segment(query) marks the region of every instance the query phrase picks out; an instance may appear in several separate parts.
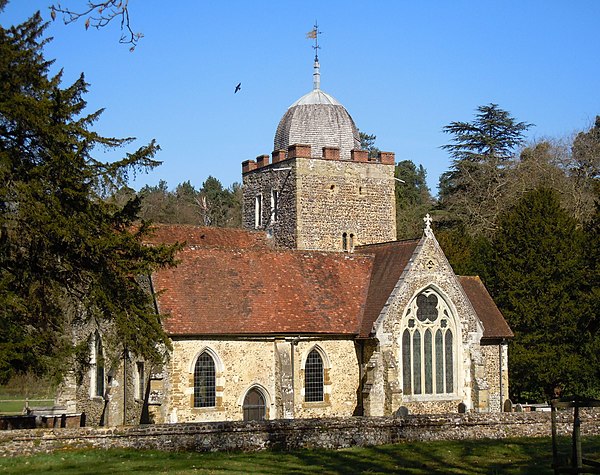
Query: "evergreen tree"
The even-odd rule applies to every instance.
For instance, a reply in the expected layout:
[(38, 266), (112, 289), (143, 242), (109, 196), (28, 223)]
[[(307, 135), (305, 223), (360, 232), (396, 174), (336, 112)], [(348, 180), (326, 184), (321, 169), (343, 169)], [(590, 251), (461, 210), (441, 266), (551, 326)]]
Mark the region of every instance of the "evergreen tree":
[(522, 144), (524, 140), (523, 134), (532, 125), (524, 122), (517, 122), (508, 112), (501, 109), (495, 104), (480, 106), (473, 122), (453, 122), (443, 128), (444, 132), (453, 135), (452, 143), (441, 147), (450, 152), (453, 161), (451, 170), (443, 174), (440, 179), (439, 194), (441, 206), (450, 213), (450, 219), (462, 223), (470, 233), (491, 235), (495, 229), (498, 216), (502, 209), (503, 200), (506, 193), (508, 180), (505, 169), (516, 147)]
[[(141, 218), (152, 222), (169, 224), (176, 223), (176, 206), (175, 197), (172, 192), (168, 189), (168, 185), (166, 181), (161, 179), (156, 186), (146, 185), (138, 192), (138, 196), (142, 199), (142, 206), (140, 212)], [(190, 224), (197, 224), (195, 222)]]
[[(106, 163), (94, 159), (94, 151), (99, 147), (110, 149), (123, 146), (133, 140), (102, 137), (91, 129), (102, 111), (85, 114), (87, 85), (83, 76), (67, 87), (61, 87), (61, 73), (50, 75), (51, 62), (43, 58), (45, 24), (38, 13), (21, 25), (0, 29), (0, 380), (7, 380), (14, 372), (64, 370), (65, 359), (75, 353), (71, 330), (73, 326), (87, 323), (114, 330), (102, 339), (119, 351), (126, 349), (136, 355), (156, 360), (162, 357), (161, 348), (168, 344), (150, 295), (143, 286), (139, 276), (148, 276), (156, 267), (172, 265), (175, 247), (147, 246), (142, 242), (149, 231), (147, 224), (135, 224), (141, 201), (137, 197), (126, 199), (121, 207), (102, 198), (124, 186), (130, 173), (154, 167), (159, 163), (153, 158), (159, 147), (153, 142), (116, 162)], [(79, 349), (88, 352), (85, 343)]]
[(397, 239), (408, 239), (418, 237), (422, 234), (423, 228), (423, 217), (430, 212), (434, 204), (434, 200), (430, 193), (426, 183), (426, 171), (421, 164), (418, 168), (411, 160), (404, 160), (397, 164), (395, 170), (395, 177), (403, 181), (401, 182), (396, 182), (395, 190)]
[(225, 227), (227, 224), (228, 210), (232, 205), (232, 197), (228, 190), (224, 189), (220, 181), (210, 175), (204, 182), (200, 191), (201, 209), (204, 225), (210, 226)]
[(359, 132), (359, 134), (361, 149), (369, 152), (368, 154), (369, 158), (377, 157), (377, 154), (381, 151), (375, 145), (376, 135), (372, 134), (368, 134), (363, 132)]
[(561, 394), (598, 395), (598, 355), (590, 353), (596, 338), (590, 328), (590, 316), (586, 310), (589, 297), (583, 290), (586, 279), (582, 249), (583, 234), (575, 219), (561, 208), (557, 194), (549, 189), (542, 188), (525, 194), (516, 205), (501, 217), (498, 230), (492, 242), (492, 254), (487, 283), (493, 296), (515, 334), (514, 341), (510, 344), (509, 365), (512, 396), (519, 400), (541, 400)]

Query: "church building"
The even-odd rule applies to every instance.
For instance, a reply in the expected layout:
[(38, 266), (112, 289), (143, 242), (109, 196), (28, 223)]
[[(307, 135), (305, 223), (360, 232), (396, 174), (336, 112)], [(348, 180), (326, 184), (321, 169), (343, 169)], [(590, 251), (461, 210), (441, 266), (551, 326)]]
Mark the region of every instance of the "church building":
[[(100, 330), (91, 349), (91, 368), (64, 396), (75, 411), (85, 411), (91, 424), (118, 424), (145, 421), (172, 422), (368, 416), (468, 411), (499, 412), (508, 398), (507, 341), (514, 335), (479, 278), (456, 276), (435, 237), (430, 216), (424, 217), (423, 236), (412, 240), (396, 241), (394, 153), (381, 152), (374, 158), (360, 148), (358, 129), (345, 107), (320, 88), (320, 65), (315, 56), (312, 90), (289, 106), (275, 130), (273, 153), (242, 162), (244, 230), (158, 224), (151, 243), (185, 242), (177, 267), (156, 272), (150, 279), (159, 313), (168, 315), (163, 324), (173, 346), (163, 368), (146, 368), (143, 361), (131, 361), (113, 370), (101, 368), (102, 338)], [(103, 394), (112, 387), (110, 399)]]

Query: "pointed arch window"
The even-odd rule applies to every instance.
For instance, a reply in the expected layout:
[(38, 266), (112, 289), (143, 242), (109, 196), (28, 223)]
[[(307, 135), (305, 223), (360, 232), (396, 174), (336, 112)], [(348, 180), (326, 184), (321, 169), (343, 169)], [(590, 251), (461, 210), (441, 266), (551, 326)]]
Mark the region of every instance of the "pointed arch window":
[(455, 393), (456, 386), (455, 379), (456, 371), (455, 326), (451, 311), (443, 298), (432, 289), (427, 289), (422, 292), (411, 302), (403, 320), (403, 327), (401, 339), (401, 348), (403, 391), (406, 396), (446, 395)]
[(211, 355), (208, 352), (204, 351), (197, 359), (194, 369), (194, 407), (214, 407), (216, 402), (216, 373), (215, 362)]
[(324, 400), (324, 372), (323, 359), (317, 350), (313, 349), (308, 355), (305, 365), (305, 382), (304, 386), (305, 390), (305, 402), (320, 402)]

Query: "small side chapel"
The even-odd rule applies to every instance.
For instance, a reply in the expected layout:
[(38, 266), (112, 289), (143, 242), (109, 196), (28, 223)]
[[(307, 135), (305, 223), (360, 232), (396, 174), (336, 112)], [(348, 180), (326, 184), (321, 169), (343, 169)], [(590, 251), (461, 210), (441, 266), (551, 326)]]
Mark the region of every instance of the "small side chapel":
[(88, 413), (88, 423), (110, 425), (151, 421), (171, 422), (367, 416), (468, 411), (499, 412), (508, 398), (507, 341), (514, 335), (479, 278), (455, 275), (435, 237), (429, 215), (424, 218), (424, 231), (419, 239), (396, 241), (394, 153), (382, 152), (373, 158), (360, 148), (358, 129), (344, 106), (320, 88), (320, 64), (315, 55), (312, 90), (289, 106), (276, 129), (273, 152), (242, 163), (244, 230), (172, 225), (157, 225), (151, 242), (185, 242), (178, 267), (157, 272), (150, 279), (159, 312), (169, 315), (163, 323), (173, 347), (164, 368), (146, 368), (143, 362), (129, 361), (107, 371), (95, 361), (102, 355), (101, 330), (96, 334), (88, 376), (66, 388), (62, 397), (75, 411)]

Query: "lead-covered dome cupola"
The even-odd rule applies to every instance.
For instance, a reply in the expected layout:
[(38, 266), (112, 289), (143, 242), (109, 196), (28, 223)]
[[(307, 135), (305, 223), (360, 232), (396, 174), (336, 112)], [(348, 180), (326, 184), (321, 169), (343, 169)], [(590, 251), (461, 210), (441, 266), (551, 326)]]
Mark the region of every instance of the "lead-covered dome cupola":
[(316, 158), (322, 157), (322, 147), (334, 147), (340, 149), (340, 160), (351, 160), (350, 150), (360, 149), (360, 142), (358, 130), (352, 118), (343, 105), (330, 95), (320, 90), (320, 67), (318, 58), (315, 58), (313, 78), (313, 90), (299, 99), (290, 106), (280, 121), (274, 138), (274, 150), (287, 150), (290, 145), (299, 144), (311, 145), (311, 157)]

